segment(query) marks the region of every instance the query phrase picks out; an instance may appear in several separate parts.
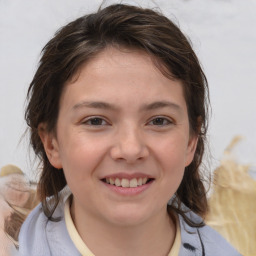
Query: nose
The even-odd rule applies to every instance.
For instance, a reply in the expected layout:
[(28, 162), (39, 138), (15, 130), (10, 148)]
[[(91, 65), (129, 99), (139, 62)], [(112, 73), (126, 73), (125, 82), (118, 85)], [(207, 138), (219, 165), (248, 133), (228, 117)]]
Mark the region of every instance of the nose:
[(123, 160), (130, 164), (138, 161), (142, 161), (144, 159), (149, 155), (149, 151), (146, 142), (138, 128), (127, 128), (127, 127), (124, 129), (120, 129), (120, 131), (118, 131), (118, 135), (116, 135), (116, 139), (114, 140), (114, 144), (110, 151), (111, 157), (115, 160)]

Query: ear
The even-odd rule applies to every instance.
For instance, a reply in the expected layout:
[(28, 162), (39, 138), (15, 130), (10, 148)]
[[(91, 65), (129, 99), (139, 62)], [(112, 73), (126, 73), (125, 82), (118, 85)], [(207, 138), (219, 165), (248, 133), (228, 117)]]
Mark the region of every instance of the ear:
[(193, 162), (195, 152), (197, 147), (198, 139), (198, 138), (197, 134), (192, 134), (194, 135), (190, 135), (190, 137), (187, 148), (186, 161), (186, 167), (191, 164), (192, 160)]
[(57, 139), (53, 132), (48, 132), (45, 123), (40, 123), (38, 127), (38, 131), (39, 135), (44, 147), (44, 149), (48, 158), (48, 159), (52, 166), (58, 169), (62, 169), (62, 165), (60, 157), (59, 147)]

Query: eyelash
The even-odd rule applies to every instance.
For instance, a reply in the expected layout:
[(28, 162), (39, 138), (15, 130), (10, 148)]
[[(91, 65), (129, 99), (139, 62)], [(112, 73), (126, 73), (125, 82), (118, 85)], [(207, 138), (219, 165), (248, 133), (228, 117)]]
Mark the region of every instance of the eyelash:
[[(174, 122), (167, 118), (160, 116), (158, 116), (153, 118), (146, 124), (149, 125), (155, 126), (159, 127), (162, 127), (170, 125), (174, 123)], [(95, 116), (96, 117), (91, 117), (83, 121), (82, 124), (84, 124), (90, 126), (102, 126), (109, 125), (109, 122), (108, 122), (103, 118)], [(162, 124), (155, 124), (153, 123), (157, 121), (162, 121)], [(93, 122), (97, 122), (95, 123), (93, 125)]]
[[(89, 126), (102, 126), (109, 125), (109, 123), (105, 120), (103, 118), (99, 117), (95, 116), (97, 117), (91, 117), (83, 121), (82, 123)], [(100, 120), (100, 124), (93, 124), (92, 122), (94, 121), (99, 122)], [(104, 122), (104, 124), (101, 123)], [(91, 123), (89, 123), (90, 121)]]
[[(161, 116), (157, 116), (159, 117), (156, 117), (150, 120), (148, 123), (150, 125), (161, 127), (167, 126), (173, 124), (173, 123), (174, 122), (169, 119)], [(161, 121), (160, 120), (164, 123), (162, 124), (154, 124), (153, 122), (157, 121)]]

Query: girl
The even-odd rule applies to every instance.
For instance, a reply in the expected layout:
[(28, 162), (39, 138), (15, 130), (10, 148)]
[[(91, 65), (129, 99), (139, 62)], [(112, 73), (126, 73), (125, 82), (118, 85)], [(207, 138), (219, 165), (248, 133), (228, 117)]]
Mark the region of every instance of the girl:
[(199, 170), (204, 151), (205, 136), (207, 129), (208, 88), (206, 79), (197, 58), (188, 41), (179, 29), (163, 15), (152, 10), (121, 4), (115, 4), (99, 10), (95, 13), (81, 17), (60, 29), (44, 48), (38, 69), (31, 83), (28, 93), (29, 102), (26, 111), (26, 119), (30, 129), (31, 143), (42, 164), (42, 173), (39, 181), (38, 190), (41, 202), (26, 219), (21, 229), (19, 237), (19, 253), (24, 256), (69, 255), (94, 255), (98, 256), (143, 255), (159, 256), (164, 255), (240, 255), (219, 234), (204, 224), (203, 219), (207, 211), (206, 193), (202, 182), (203, 178)]

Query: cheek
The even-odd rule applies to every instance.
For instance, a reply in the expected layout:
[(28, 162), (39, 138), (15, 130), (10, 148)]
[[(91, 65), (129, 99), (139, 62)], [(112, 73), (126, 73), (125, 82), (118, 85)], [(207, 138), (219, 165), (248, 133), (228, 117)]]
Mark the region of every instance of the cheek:
[(186, 150), (185, 143), (181, 141), (178, 141), (174, 139), (170, 139), (162, 142), (161, 144), (159, 143), (156, 149), (158, 159), (157, 160), (161, 171), (160, 176), (161, 174), (161, 186), (163, 189), (163, 197), (167, 202), (177, 190), (181, 182), (183, 177), (186, 164)]
[(107, 142), (103, 140), (99, 139), (92, 139), (81, 136), (74, 136), (73, 138), (66, 142), (64, 147), (64, 142), (60, 148), (60, 157), (67, 180), (70, 176), (71, 179), (82, 180), (89, 176), (87, 175), (92, 175), (97, 166), (98, 166), (104, 157), (107, 151)]
[(177, 137), (171, 137), (164, 140), (158, 142), (157, 145), (154, 150), (155, 154), (158, 158), (159, 162), (161, 162), (165, 167), (170, 169), (174, 171), (178, 168), (185, 168), (186, 162), (187, 148), (186, 143), (184, 139), (182, 140), (177, 139)]

